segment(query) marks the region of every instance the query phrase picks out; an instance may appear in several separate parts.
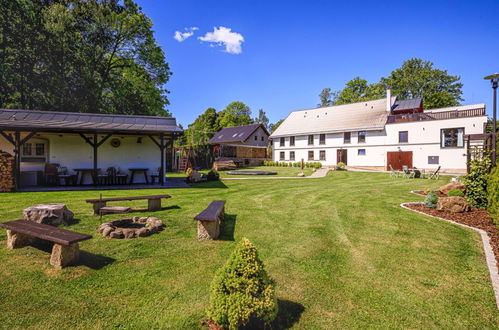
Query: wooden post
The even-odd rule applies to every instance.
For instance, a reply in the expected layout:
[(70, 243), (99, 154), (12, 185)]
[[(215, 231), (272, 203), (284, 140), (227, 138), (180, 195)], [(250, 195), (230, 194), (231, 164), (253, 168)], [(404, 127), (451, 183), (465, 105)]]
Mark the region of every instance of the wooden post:
[(98, 136), (95, 132), (94, 134), (93, 139), (93, 183), (96, 184), (97, 182), (98, 172), (97, 174), (98, 162)]
[(160, 135), (160, 139), (161, 165), (159, 175), (160, 176), (159, 181), (162, 186), (164, 186), (164, 180), (165, 176), (164, 172), (165, 166), (165, 146), (164, 135), (162, 134)]
[(467, 173), (471, 172), (470, 171), (471, 154), (470, 141), (470, 137), (468, 134), (467, 141)]
[(15, 190), (19, 192), (20, 182), (20, 151), (21, 145), (20, 132), (16, 131), (15, 134), (15, 144), (14, 148), (15, 158)]

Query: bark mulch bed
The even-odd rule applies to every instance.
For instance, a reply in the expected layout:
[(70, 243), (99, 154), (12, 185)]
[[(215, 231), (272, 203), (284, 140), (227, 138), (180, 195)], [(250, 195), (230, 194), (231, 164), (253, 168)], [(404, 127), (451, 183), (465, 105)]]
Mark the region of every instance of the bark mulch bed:
[(469, 212), (459, 213), (455, 213), (447, 212), (425, 207), (423, 203), (419, 203), (417, 204), (406, 204), (405, 206), (413, 210), (421, 212), (430, 215), (453, 221), (486, 231), (490, 239), (490, 243), (494, 252), (496, 262), (499, 268), (499, 228), (493, 223), (491, 218), (486, 210), (474, 208)]
[[(447, 195), (437, 190), (435, 191), (434, 191), (437, 196), (437, 197), (441, 198), (439, 197), (448, 197)], [(419, 190), (418, 190), (417, 191), (413, 191), (413, 193), (424, 196), (428, 195), (423, 191)]]

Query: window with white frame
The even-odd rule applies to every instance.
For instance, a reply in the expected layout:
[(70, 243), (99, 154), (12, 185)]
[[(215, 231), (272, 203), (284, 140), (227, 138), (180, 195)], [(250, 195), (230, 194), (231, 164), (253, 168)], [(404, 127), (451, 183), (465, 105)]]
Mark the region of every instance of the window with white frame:
[(290, 138), (290, 146), (295, 146), (295, 138), (296, 137), (292, 136)]
[(324, 150), (320, 150), (319, 153), (319, 160), (324, 161), (326, 160), (326, 151)]
[(295, 160), (295, 151), (290, 151), (290, 159), (288, 160), (293, 161)]
[(283, 160), (285, 160), (285, 152), (283, 151), (280, 152), (280, 157), (278, 158), (282, 161)]
[(285, 139), (286, 138), (282, 137), (280, 139), (280, 147), (284, 147), (285, 145)]
[(308, 145), (313, 145), (314, 143), (314, 135), (309, 135), (308, 138)]
[(314, 151), (312, 150), (310, 151), (308, 151), (308, 160), (314, 160)]
[(366, 141), (366, 132), (364, 131), (359, 131), (358, 134), (358, 143), (365, 143)]

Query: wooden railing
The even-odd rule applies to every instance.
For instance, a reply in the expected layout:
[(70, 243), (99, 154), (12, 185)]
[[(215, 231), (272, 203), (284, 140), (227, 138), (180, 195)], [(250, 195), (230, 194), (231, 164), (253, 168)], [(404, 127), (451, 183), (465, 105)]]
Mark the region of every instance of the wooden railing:
[(393, 123), (407, 122), (418, 121), (439, 120), (461, 118), (481, 116), (486, 116), (485, 108), (477, 108), (475, 109), (461, 110), (457, 110), (438, 112), (430, 113), (432, 112), (427, 112), (407, 114), (389, 115), (387, 122), (388, 124)]

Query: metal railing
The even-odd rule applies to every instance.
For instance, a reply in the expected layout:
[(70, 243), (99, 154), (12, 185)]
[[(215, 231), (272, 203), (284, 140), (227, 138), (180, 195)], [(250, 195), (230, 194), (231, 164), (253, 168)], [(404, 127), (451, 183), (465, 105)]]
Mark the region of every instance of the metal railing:
[(417, 121), (440, 120), (461, 118), (481, 116), (486, 116), (485, 108), (475, 108), (477, 109), (459, 110), (446, 111), (440, 112), (436, 112), (432, 113), (428, 112), (405, 114), (389, 115), (387, 122), (388, 124), (393, 123), (408, 122)]

